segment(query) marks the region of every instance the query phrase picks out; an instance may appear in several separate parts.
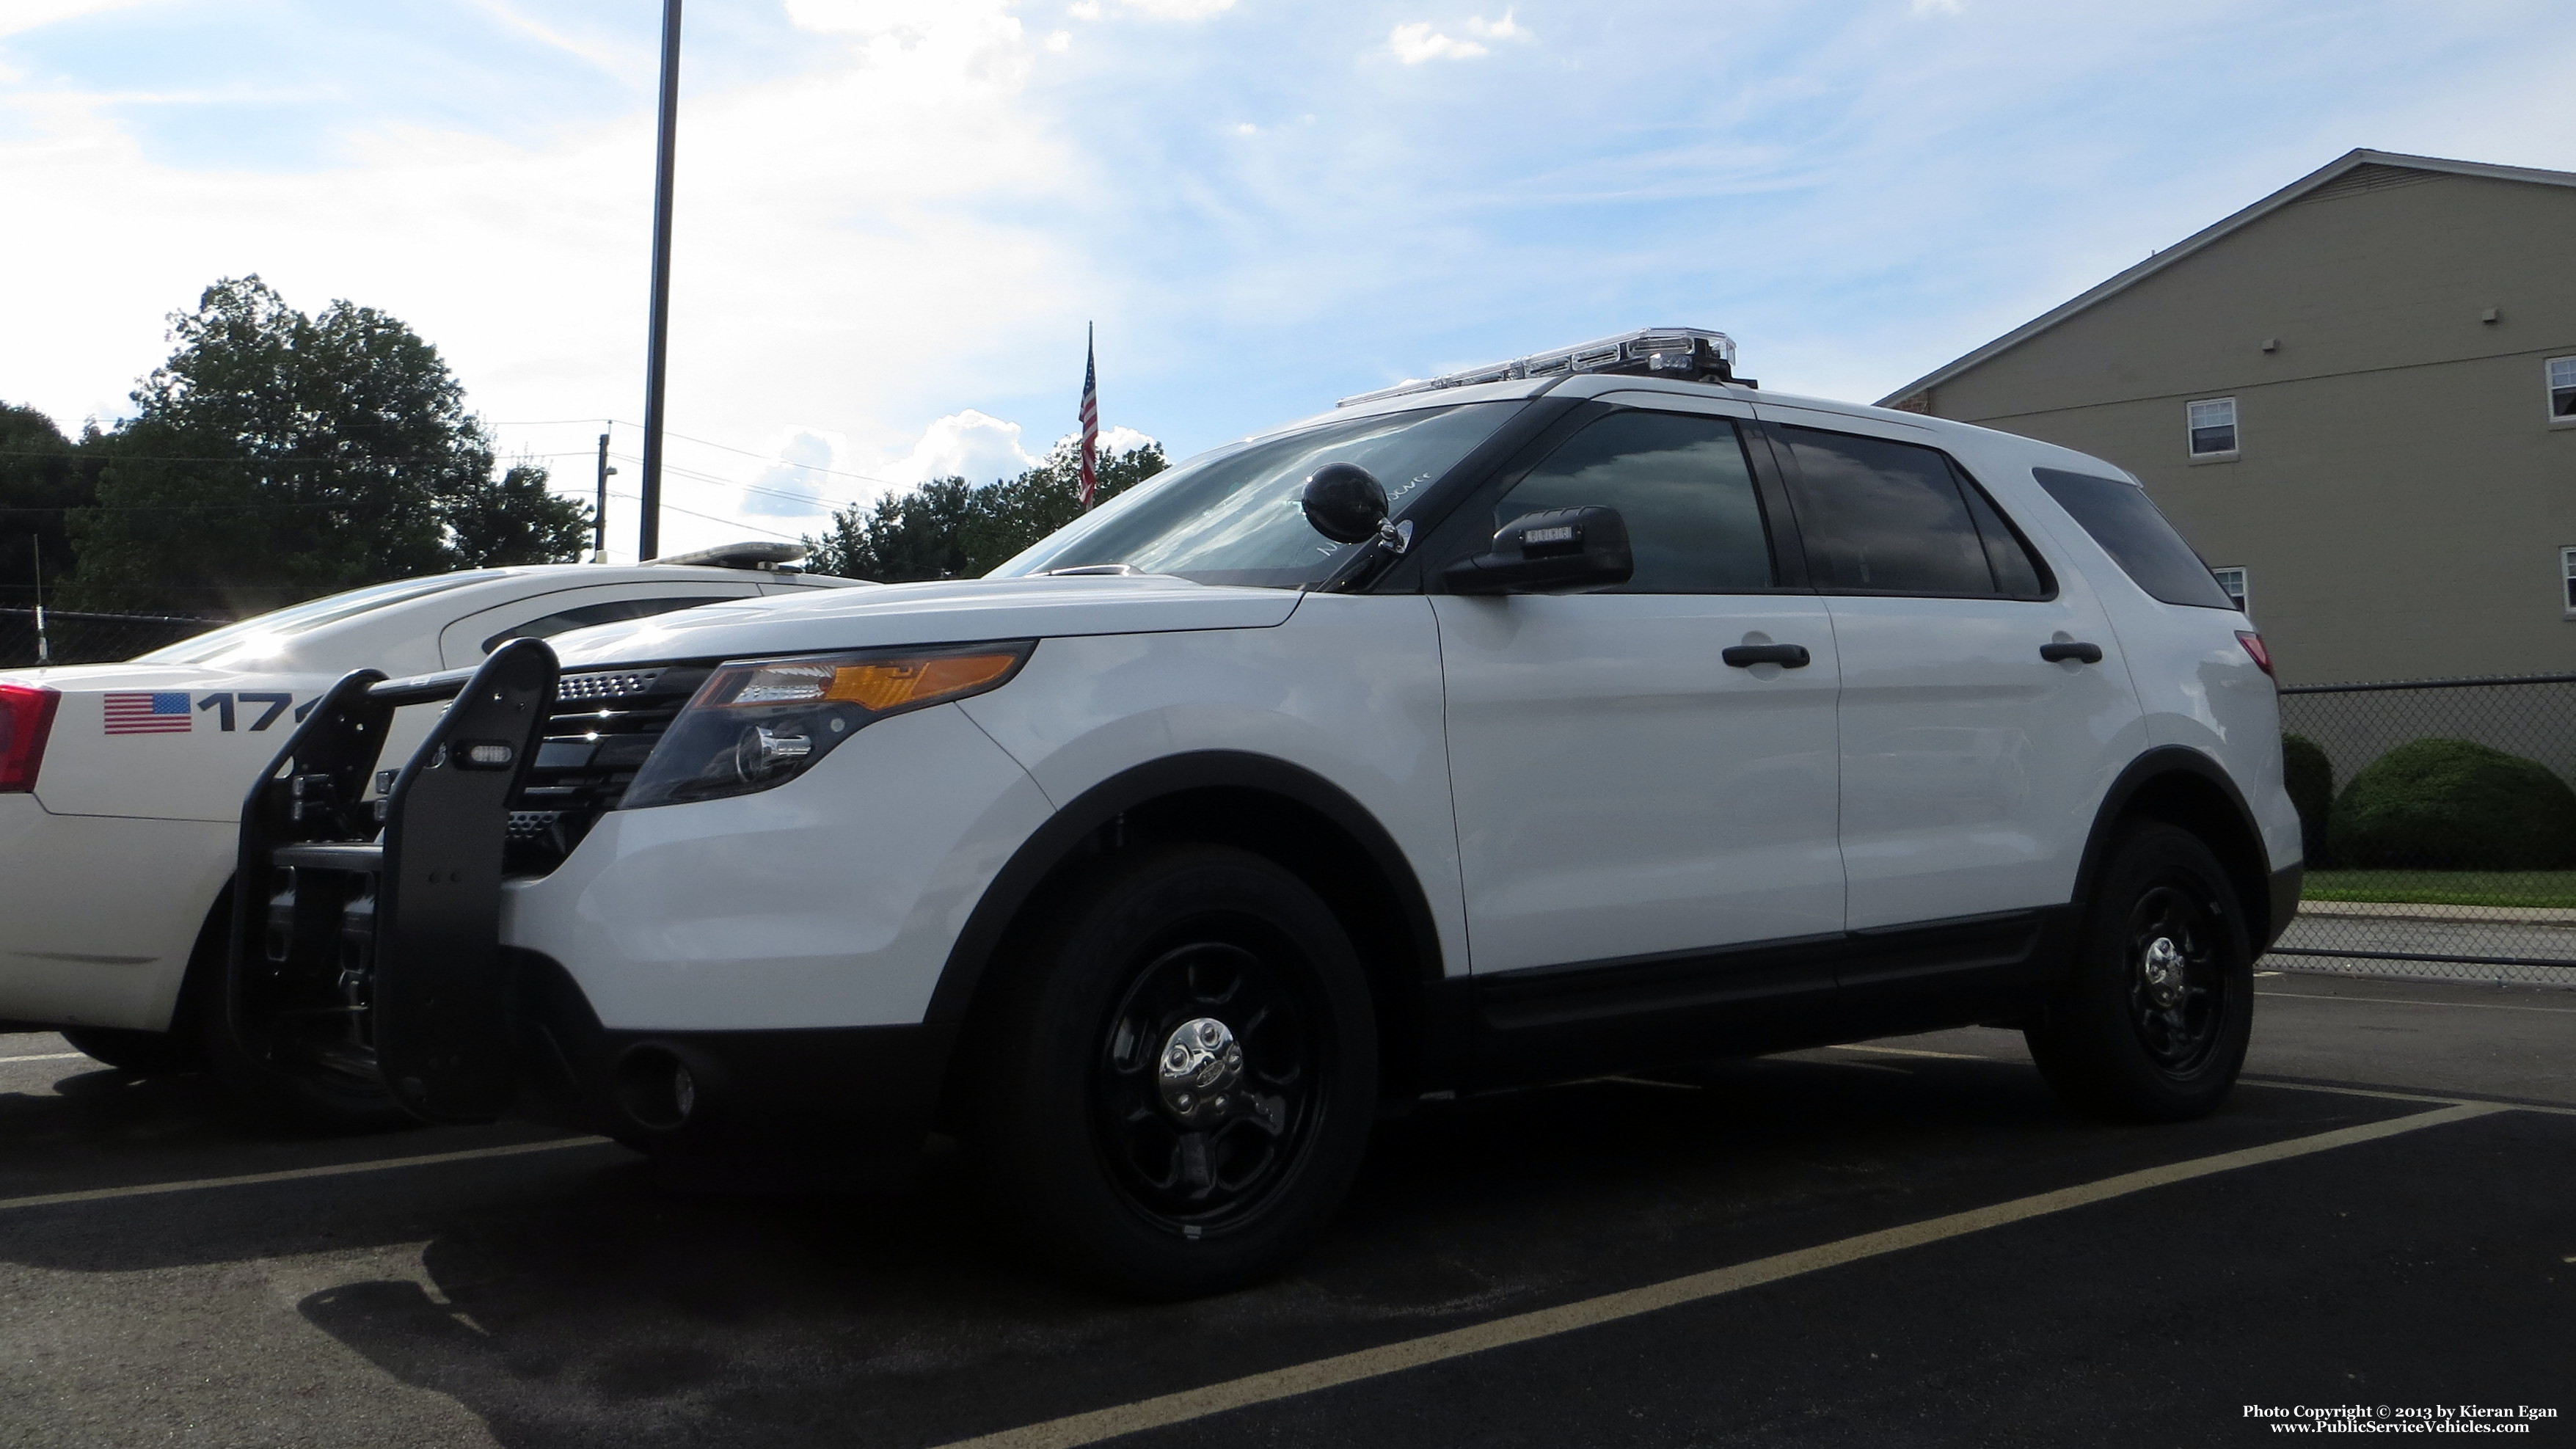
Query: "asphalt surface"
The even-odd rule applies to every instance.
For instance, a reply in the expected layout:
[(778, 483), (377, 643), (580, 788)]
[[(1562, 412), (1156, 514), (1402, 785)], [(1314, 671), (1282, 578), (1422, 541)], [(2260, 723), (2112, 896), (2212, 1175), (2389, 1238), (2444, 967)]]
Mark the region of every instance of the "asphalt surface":
[(2569, 1441), (2576, 1386), (2576, 991), (2272, 974), (2263, 978), (2249, 1078), (2223, 1113), (2176, 1128), (2103, 1127), (2053, 1102), (2013, 1034), (1974, 1029), (1726, 1065), (1655, 1081), (1606, 1080), (1441, 1104), (1382, 1128), (1356, 1196), (1319, 1252), (1283, 1282), (1199, 1304), (1139, 1307), (1062, 1285), (994, 1248), (953, 1161), (898, 1199), (677, 1197), (625, 1149), (504, 1127), (303, 1140), (263, 1129), (201, 1080), (137, 1081), (86, 1061), (53, 1036), (0, 1037), (0, 1440), (10, 1445), (934, 1445), (1043, 1425), (1015, 1442), (1226, 1445), (2220, 1444), (2272, 1435), (2245, 1407), (2555, 1408), (2511, 1442)]

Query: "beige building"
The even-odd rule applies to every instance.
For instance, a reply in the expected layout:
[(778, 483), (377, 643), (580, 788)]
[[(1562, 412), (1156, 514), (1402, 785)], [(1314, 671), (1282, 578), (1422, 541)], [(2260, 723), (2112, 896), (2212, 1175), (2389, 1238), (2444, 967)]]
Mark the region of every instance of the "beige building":
[(2248, 608), (2289, 683), (2576, 672), (2576, 174), (2357, 150), (1891, 395), (1885, 405), (1973, 422), (2072, 446), (2128, 467)]

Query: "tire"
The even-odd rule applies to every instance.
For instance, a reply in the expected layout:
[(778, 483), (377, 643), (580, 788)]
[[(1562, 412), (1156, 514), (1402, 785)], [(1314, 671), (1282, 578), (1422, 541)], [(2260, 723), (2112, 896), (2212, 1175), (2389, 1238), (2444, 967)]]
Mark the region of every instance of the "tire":
[(1377, 1039), (1367, 981), (1343, 926), (1309, 887), (1273, 862), (1231, 847), (1161, 846), (1053, 894), (1038, 909), (1044, 923), (1003, 966), (1013, 972), (958, 1049), (967, 1073), (982, 1073), (973, 1142), (990, 1197), (1012, 1236), (1052, 1267), (1115, 1292), (1146, 1299), (1178, 1299), (1232, 1290), (1277, 1274), (1317, 1238), (1346, 1193), (1367, 1146), (1377, 1091)]
[(173, 1076), (203, 1069), (205, 1063), (197, 1041), (181, 1022), (175, 1030), (165, 1032), (91, 1027), (60, 1027), (56, 1029), (75, 1049), (113, 1068), (140, 1077)]
[(2080, 930), (2076, 957), (2068, 978), (2024, 1035), (2046, 1081), (2069, 1103), (2097, 1115), (2125, 1121), (2174, 1122), (2206, 1116), (2225, 1100), (2241, 1067), (2251, 1030), (2252, 961), (2243, 912), (2218, 860), (2197, 836), (2165, 824), (2128, 827), (2112, 844)]

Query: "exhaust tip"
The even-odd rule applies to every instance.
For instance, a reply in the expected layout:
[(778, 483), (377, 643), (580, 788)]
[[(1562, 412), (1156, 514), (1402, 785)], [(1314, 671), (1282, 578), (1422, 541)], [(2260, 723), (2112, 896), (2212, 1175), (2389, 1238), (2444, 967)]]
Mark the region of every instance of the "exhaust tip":
[(631, 1122), (651, 1132), (668, 1133), (684, 1129), (696, 1116), (702, 1104), (703, 1077), (690, 1063), (668, 1047), (647, 1043), (630, 1048), (618, 1061), (617, 1092), (619, 1107)]

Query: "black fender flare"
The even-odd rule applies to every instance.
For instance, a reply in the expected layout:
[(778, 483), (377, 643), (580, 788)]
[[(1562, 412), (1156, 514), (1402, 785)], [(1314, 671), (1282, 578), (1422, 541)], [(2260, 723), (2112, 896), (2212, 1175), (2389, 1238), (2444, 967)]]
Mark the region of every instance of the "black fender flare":
[(1205, 789), (1239, 789), (1275, 795), (1314, 811), (1360, 844), (1378, 875), (1391, 886), (1422, 980), (1440, 980), (1443, 960), (1436, 924), (1419, 878), (1391, 835), (1359, 801), (1314, 771), (1275, 757), (1242, 751), (1210, 750), (1173, 755), (1135, 766), (1094, 785), (1060, 809), (1022, 843), (986, 889), (951, 948), (923, 1019), (946, 1041), (969, 1013), (995, 951), (1038, 889), (1084, 840), (1128, 811), (1166, 797)]
[[(2160, 780), (2180, 773), (2215, 788), (2241, 837), (2236, 841), (2209, 841), (2236, 875), (2241, 904), (2251, 917), (2247, 934), (2258, 957), (2280, 934), (2296, 901), (2300, 866), (2274, 870), (2258, 824), (2239, 786), (2219, 762), (2201, 750), (2180, 744), (2152, 748), (2132, 760), (2108, 788), (2097, 810), (2079, 865), (2072, 902), (2078, 921), (2089, 907), (2103, 856), (2117, 825), (2139, 804), (2140, 796)], [(2281, 900), (2284, 877), (2287, 881), (2288, 902)]]

